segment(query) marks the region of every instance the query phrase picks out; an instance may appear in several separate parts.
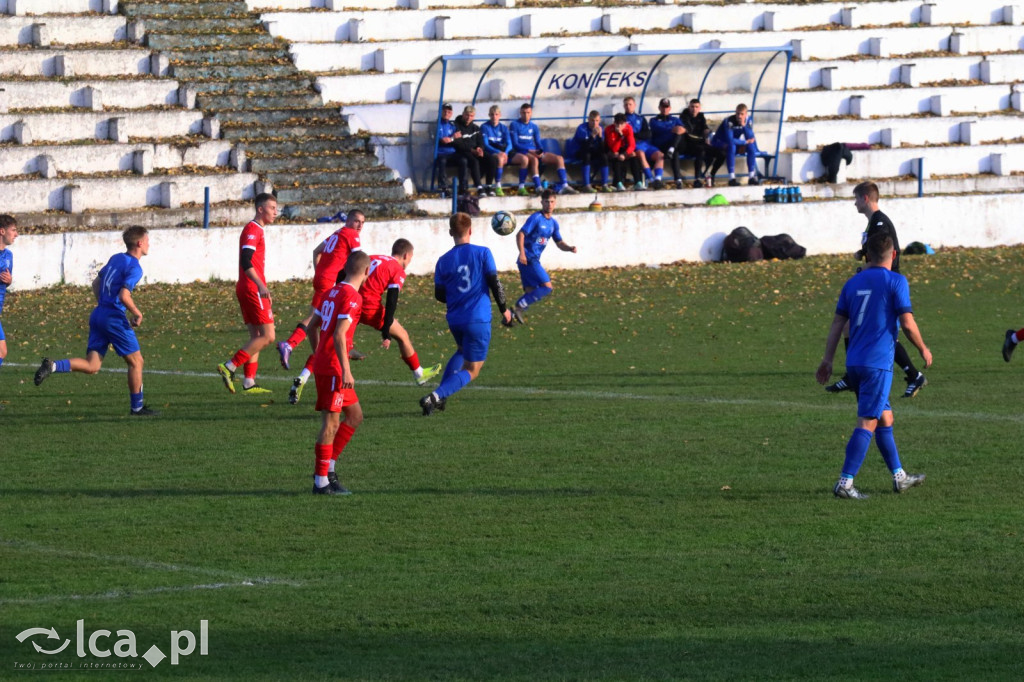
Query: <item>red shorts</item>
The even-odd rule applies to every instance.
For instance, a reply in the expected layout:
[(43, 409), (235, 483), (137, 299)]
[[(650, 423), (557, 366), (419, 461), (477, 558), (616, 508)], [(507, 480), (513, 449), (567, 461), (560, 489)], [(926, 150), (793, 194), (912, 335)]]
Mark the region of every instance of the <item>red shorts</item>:
[(262, 325), (274, 323), (270, 299), (260, 298), (258, 290), (239, 283), (236, 287), (236, 293), (241, 309), (243, 320), (246, 324)]
[(382, 330), (385, 316), (385, 309), (379, 306), (371, 310), (364, 307), (360, 314), (359, 323), (369, 326), (379, 331)]
[(311, 302), (312, 309), (319, 311), (320, 305), (322, 302), (323, 298), (332, 287), (323, 288), (319, 288), (314, 285), (314, 293)]
[(314, 374), (317, 392), (315, 411), (342, 412), (343, 407), (358, 403), (358, 398), (354, 389), (348, 389), (340, 388), (342, 381), (340, 376), (332, 375)]

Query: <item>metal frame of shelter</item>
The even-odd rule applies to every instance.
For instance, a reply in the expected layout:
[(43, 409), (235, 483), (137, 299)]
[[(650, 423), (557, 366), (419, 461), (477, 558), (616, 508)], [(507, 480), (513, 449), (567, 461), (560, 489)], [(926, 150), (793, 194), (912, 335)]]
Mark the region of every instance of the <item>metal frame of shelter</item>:
[[(633, 96), (639, 113), (646, 116), (657, 113), (657, 104), (664, 96), (673, 100), (672, 113), (681, 112), (691, 98), (699, 98), (712, 129), (720, 119), (732, 114), (740, 102), (748, 105), (760, 149), (775, 157), (771, 174), (776, 175), (792, 47), (775, 47), (615, 52), (512, 54), (462, 54), (437, 57), (424, 71), (413, 97), (410, 116), (408, 162), (417, 189), (435, 189), (436, 134), (444, 103), (451, 103), (457, 116), (466, 104), (479, 108), (494, 104), (503, 107), (502, 122), (517, 119), (521, 103), (530, 103), (543, 137), (565, 140), (594, 108), (606, 118), (621, 110), (623, 97)], [(477, 124), (487, 121), (487, 108), (477, 111)]]

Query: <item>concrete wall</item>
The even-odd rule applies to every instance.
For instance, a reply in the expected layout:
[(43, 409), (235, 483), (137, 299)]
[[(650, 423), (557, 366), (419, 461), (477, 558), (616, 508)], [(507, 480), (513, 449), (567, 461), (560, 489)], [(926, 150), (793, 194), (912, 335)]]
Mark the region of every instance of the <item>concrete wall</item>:
[[(764, 204), (676, 208), (629, 213), (615, 212), (581, 212), (558, 215), (564, 239), (579, 248), (578, 254), (564, 253), (553, 247), (545, 251), (544, 264), (549, 269), (655, 264), (718, 259), (725, 234), (738, 225), (745, 225), (758, 235), (788, 233), (813, 254), (854, 252), (865, 222), (849, 200), (808, 202), (797, 205)], [(936, 246), (993, 246), (1022, 243), (1018, 217), (1024, 213), (1024, 194), (926, 197), (922, 199), (885, 199), (882, 206), (897, 226), (902, 244), (917, 240)], [(16, 260), (14, 288), (30, 288), (60, 283), (88, 284), (110, 255), (123, 249), (119, 231), (57, 235), (22, 235), (12, 247)], [(143, 260), (146, 283), (204, 281), (214, 278), (233, 280), (237, 275), (238, 228), (157, 230), (151, 233), (151, 254)], [(417, 254), (409, 269), (410, 275), (431, 273), (437, 258), (452, 246), (444, 217), (409, 221), (370, 221), (363, 230), (363, 246), (369, 253), (388, 253), (395, 238), (407, 237), (415, 244)], [(267, 274), (270, 281), (312, 277), (311, 252), (318, 242), (340, 226), (336, 224), (301, 225), (268, 226)], [(474, 242), (490, 246), (501, 271), (515, 270), (516, 250), (514, 236), (498, 237), (489, 228), (489, 215), (483, 215), (474, 222)], [(517, 213), (520, 226), (529, 214), (528, 210)], [(530, 199), (531, 209), (537, 209), (538, 200)]]

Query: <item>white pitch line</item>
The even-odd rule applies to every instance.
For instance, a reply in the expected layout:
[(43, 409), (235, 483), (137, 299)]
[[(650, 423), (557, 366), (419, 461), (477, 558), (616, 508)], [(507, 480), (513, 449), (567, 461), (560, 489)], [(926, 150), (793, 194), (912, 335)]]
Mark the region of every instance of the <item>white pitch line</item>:
[(136, 590), (114, 590), (102, 593), (88, 594), (52, 595), (30, 598), (0, 599), (0, 606), (35, 605), (51, 603), (63, 603), (69, 601), (113, 600), (140, 597), (164, 593), (176, 593), (209, 590), (213, 590), (283, 584), (279, 581), (264, 579), (257, 579), (252, 581), (160, 587)]
[(85, 559), (105, 563), (125, 564), (145, 569), (170, 572), (189, 573), (224, 578), (238, 584), (277, 584), (298, 587), (304, 586), (302, 582), (268, 577), (255, 578), (224, 570), (159, 562), (128, 556), (106, 555), (52, 547), (31, 542), (0, 538), (0, 547), (19, 551), (60, 556), (75, 559)]
[[(560, 397), (602, 400), (625, 400), (706, 405), (749, 406), (773, 406), (783, 409), (811, 409), (823, 411), (851, 411), (851, 405), (845, 402), (809, 402), (745, 399), (736, 399), (690, 396), (657, 395), (602, 391), (561, 389), (515, 386), (485, 386), (472, 384), (464, 390), (510, 393), (526, 395), (547, 395)], [(911, 405), (897, 404), (900, 411), (910, 408), (910, 415), (942, 419), (959, 419), (973, 421), (1003, 423), (1024, 423), (1024, 415), (1008, 414), (1004, 415), (970, 412), (930, 410)], [(145, 374), (202, 378), (220, 378), (218, 373), (174, 370), (147, 370)], [(371, 380), (357, 380), (357, 385), (386, 386), (411, 386), (412, 382)], [(265, 376), (260, 381), (284, 382), (291, 383), (293, 378), (287, 377)], [(102, 368), (101, 372), (124, 374), (128, 370), (121, 368)], [(5, 363), (6, 367), (33, 367), (22, 363)]]

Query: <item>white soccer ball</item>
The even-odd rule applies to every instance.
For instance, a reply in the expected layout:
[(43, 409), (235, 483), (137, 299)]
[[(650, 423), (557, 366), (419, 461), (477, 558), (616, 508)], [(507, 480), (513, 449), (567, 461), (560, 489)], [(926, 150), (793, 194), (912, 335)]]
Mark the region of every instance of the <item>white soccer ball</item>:
[(499, 235), (506, 236), (515, 231), (517, 225), (515, 217), (510, 213), (503, 211), (499, 211), (492, 216), (491, 221), (491, 226), (493, 231)]

